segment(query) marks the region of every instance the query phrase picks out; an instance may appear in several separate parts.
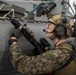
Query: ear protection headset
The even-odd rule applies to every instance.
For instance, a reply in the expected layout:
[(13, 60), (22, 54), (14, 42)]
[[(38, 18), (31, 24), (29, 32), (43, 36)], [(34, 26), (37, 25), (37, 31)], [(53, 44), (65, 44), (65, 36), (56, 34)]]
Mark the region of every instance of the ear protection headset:
[(64, 36), (67, 36), (67, 31), (66, 27), (62, 26), (64, 25), (57, 24), (57, 25), (54, 31), (52, 31), (56, 34), (54, 35), (60, 39)]

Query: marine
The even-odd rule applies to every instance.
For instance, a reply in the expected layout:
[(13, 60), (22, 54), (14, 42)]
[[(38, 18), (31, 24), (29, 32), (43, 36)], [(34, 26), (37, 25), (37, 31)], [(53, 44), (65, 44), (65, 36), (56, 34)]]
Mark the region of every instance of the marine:
[(11, 58), (10, 60), (14, 68), (18, 71), (24, 74), (29, 75), (34, 75), (48, 73), (53, 72), (54, 75), (76, 75), (76, 61), (74, 60), (67, 65), (66, 67), (62, 68), (61, 67), (65, 65), (65, 63), (69, 60), (70, 56), (71, 52), (72, 54), (73, 49), (71, 44), (67, 42), (67, 38), (70, 37), (71, 37), (71, 27), (68, 26), (70, 26), (67, 22), (67, 24), (62, 22), (61, 17), (60, 15), (57, 15), (53, 16), (53, 17), (49, 19), (48, 23), (47, 23), (45, 31), (46, 37), (50, 39), (54, 42), (55, 46), (52, 50), (46, 50), (46, 52), (42, 54), (33, 56), (31, 57), (24, 54), (20, 48), (17, 42), (17, 38), (14, 36), (9, 39), (10, 51), (10, 58)]

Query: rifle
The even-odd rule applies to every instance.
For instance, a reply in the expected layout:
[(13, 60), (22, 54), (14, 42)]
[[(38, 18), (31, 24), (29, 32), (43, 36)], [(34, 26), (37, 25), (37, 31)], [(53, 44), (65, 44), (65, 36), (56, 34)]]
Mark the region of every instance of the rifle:
[[(48, 50), (52, 49), (50, 47), (50, 43), (44, 38), (40, 38), (39, 42), (40, 40), (39, 45), (44, 52), (46, 51), (45, 48)], [(34, 49), (33, 52), (36, 56), (37, 55), (39, 54), (39, 51)]]
[(45, 49), (47, 47), (48, 50), (50, 50), (50, 43), (44, 38), (40, 38), (40, 47), (41, 45), (42, 49)]
[[(24, 27), (22, 27), (21, 32), (25, 38), (36, 48), (33, 50), (34, 51), (34, 54), (38, 55), (37, 54), (41, 54), (45, 52), (45, 49), (44, 48), (48, 45), (48, 46), (50, 46), (50, 44), (49, 45), (46, 43), (46, 41), (44, 41), (44, 39), (41, 39), (42, 42), (40, 43), (34, 38), (35, 37), (29, 34), (27, 31), (27, 27), (24, 28)], [(10, 16), (8, 16), (10, 20), (11, 23), (15, 26), (16, 29), (19, 28), (21, 25), (17, 20), (11, 18)], [(47, 45), (44, 44), (47, 44)], [(25, 24), (26, 25), (26, 24)], [(43, 41), (44, 41), (44, 42)], [(45, 47), (44, 46), (45, 46)]]

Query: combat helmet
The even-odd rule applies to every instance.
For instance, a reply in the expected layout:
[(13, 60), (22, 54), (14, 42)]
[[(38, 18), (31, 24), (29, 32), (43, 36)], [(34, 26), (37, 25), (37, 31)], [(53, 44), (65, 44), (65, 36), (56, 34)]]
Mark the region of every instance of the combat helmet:
[(49, 22), (54, 23), (52, 24), (56, 25), (55, 30), (54, 31), (57, 37), (60, 38), (61, 38), (66, 35), (69, 37), (72, 35), (72, 27), (73, 23), (71, 19), (69, 22), (64, 21), (61, 16), (62, 15), (55, 15), (53, 16), (49, 19)]

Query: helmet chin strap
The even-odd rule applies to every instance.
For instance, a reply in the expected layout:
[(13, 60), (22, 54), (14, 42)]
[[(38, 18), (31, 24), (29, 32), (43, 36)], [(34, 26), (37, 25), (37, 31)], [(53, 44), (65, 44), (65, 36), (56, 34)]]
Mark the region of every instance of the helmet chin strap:
[[(53, 40), (57, 42), (53, 42), (55, 43), (55, 47), (56, 46), (61, 43), (68, 40), (64, 39), (66, 38), (60, 39), (59, 38), (57, 39)], [(60, 43), (59, 44), (59, 42), (60, 42)]]
[(59, 38), (58, 40), (55, 44), (56, 47), (58, 43), (60, 40)]

